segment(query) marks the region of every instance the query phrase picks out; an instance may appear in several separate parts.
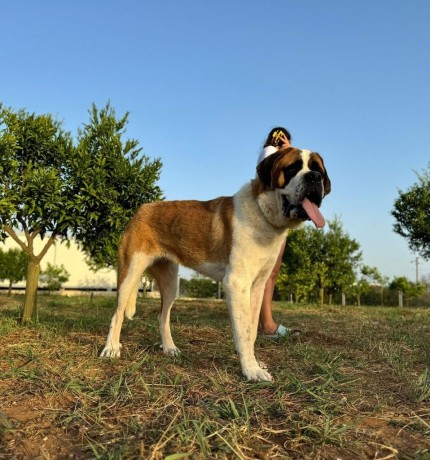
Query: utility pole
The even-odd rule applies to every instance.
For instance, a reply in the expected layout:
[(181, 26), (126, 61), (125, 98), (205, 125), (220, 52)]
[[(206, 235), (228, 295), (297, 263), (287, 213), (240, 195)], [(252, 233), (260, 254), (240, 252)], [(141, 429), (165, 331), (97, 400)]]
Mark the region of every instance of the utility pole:
[(417, 256), (416, 255), (415, 260), (413, 260), (410, 262), (415, 264), (415, 280), (417, 285), (419, 282), (419, 257)]
[(415, 260), (416, 276), (416, 284), (420, 283), (419, 282), (419, 259), (417, 256)]

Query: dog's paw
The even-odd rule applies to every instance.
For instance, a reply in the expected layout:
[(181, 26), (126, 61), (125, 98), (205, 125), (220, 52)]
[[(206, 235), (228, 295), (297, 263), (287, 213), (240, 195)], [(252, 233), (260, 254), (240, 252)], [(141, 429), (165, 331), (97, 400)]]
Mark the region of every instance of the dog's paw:
[(176, 346), (170, 347), (163, 347), (162, 345), (163, 353), (169, 356), (178, 357), (181, 353), (181, 352)]
[(264, 370), (268, 371), (268, 366), (265, 362), (261, 361), (258, 361), (258, 363), (261, 369), (262, 368)]
[(253, 368), (243, 369), (243, 374), (249, 382), (250, 381), (260, 382), (267, 381), (273, 381), (273, 378), (270, 373), (260, 367), (251, 367)]
[(108, 358), (118, 358), (120, 357), (121, 349), (121, 344), (118, 344), (118, 346), (106, 345), (104, 349), (102, 351), (100, 355), (101, 358), (107, 357)]

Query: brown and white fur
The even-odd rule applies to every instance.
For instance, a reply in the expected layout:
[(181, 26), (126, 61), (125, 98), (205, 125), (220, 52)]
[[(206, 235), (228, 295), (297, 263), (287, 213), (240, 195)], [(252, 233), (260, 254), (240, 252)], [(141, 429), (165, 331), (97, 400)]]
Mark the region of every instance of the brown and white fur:
[(178, 276), (178, 265), (183, 265), (223, 283), (231, 319), (236, 350), (239, 356), (243, 375), (250, 381), (271, 381), (272, 377), (267, 370), (261, 368), (254, 355), (254, 344), (257, 334), (259, 314), (265, 284), (269, 276), (288, 230), (300, 226), (307, 218), (300, 204), (306, 195), (319, 206), (323, 197), (330, 191), (330, 183), (322, 159), (317, 153), (288, 147), (270, 156), (261, 162), (257, 170), (257, 177), (245, 185), (232, 197), (222, 197), (208, 201), (162, 201), (142, 205), (129, 223), (121, 240), (119, 252), (118, 289), (118, 305), (112, 319), (106, 345), (101, 354), (102, 357), (120, 357), (120, 333), (124, 317), (132, 319), (136, 308), (136, 297), (142, 274), (146, 270), (156, 281), (161, 293), (162, 307), (159, 322), (163, 352), (173, 356), (180, 352), (173, 342), (170, 327), (170, 311), (176, 296)]

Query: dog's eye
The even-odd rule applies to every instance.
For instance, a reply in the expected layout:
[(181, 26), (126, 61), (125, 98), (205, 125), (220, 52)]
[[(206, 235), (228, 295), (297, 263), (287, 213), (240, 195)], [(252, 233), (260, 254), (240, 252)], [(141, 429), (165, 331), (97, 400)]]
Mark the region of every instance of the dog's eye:
[(301, 170), (303, 166), (303, 162), (302, 161), (298, 161), (294, 163), (283, 169), (286, 181), (287, 180), (288, 181), (294, 177)]
[(321, 166), (318, 162), (314, 161), (312, 161), (309, 166), (309, 167), (311, 171), (320, 172), (318, 173), (323, 174), (323, 170)]

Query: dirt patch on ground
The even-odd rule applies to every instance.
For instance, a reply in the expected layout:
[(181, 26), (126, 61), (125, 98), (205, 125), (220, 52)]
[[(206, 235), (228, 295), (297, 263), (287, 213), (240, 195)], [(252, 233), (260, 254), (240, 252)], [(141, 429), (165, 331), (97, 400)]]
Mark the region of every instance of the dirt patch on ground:
[(9, 428), (3, 433), (1, 445), (0, 458), (28, 459), (33, 458), (79, 458), (82, 452), (81, 448), (76, 448), (76, 433), (68, 433), (64, 427), (59, 426), (57, 415), (59, 408), (62, 411), (67, 410), (68, 402), (59, 400), (59, 398), (41, 398), (29, 395), (23, 395), (10, 402), (10, 406), (2, 408), (2, 414), (3, 428)]

